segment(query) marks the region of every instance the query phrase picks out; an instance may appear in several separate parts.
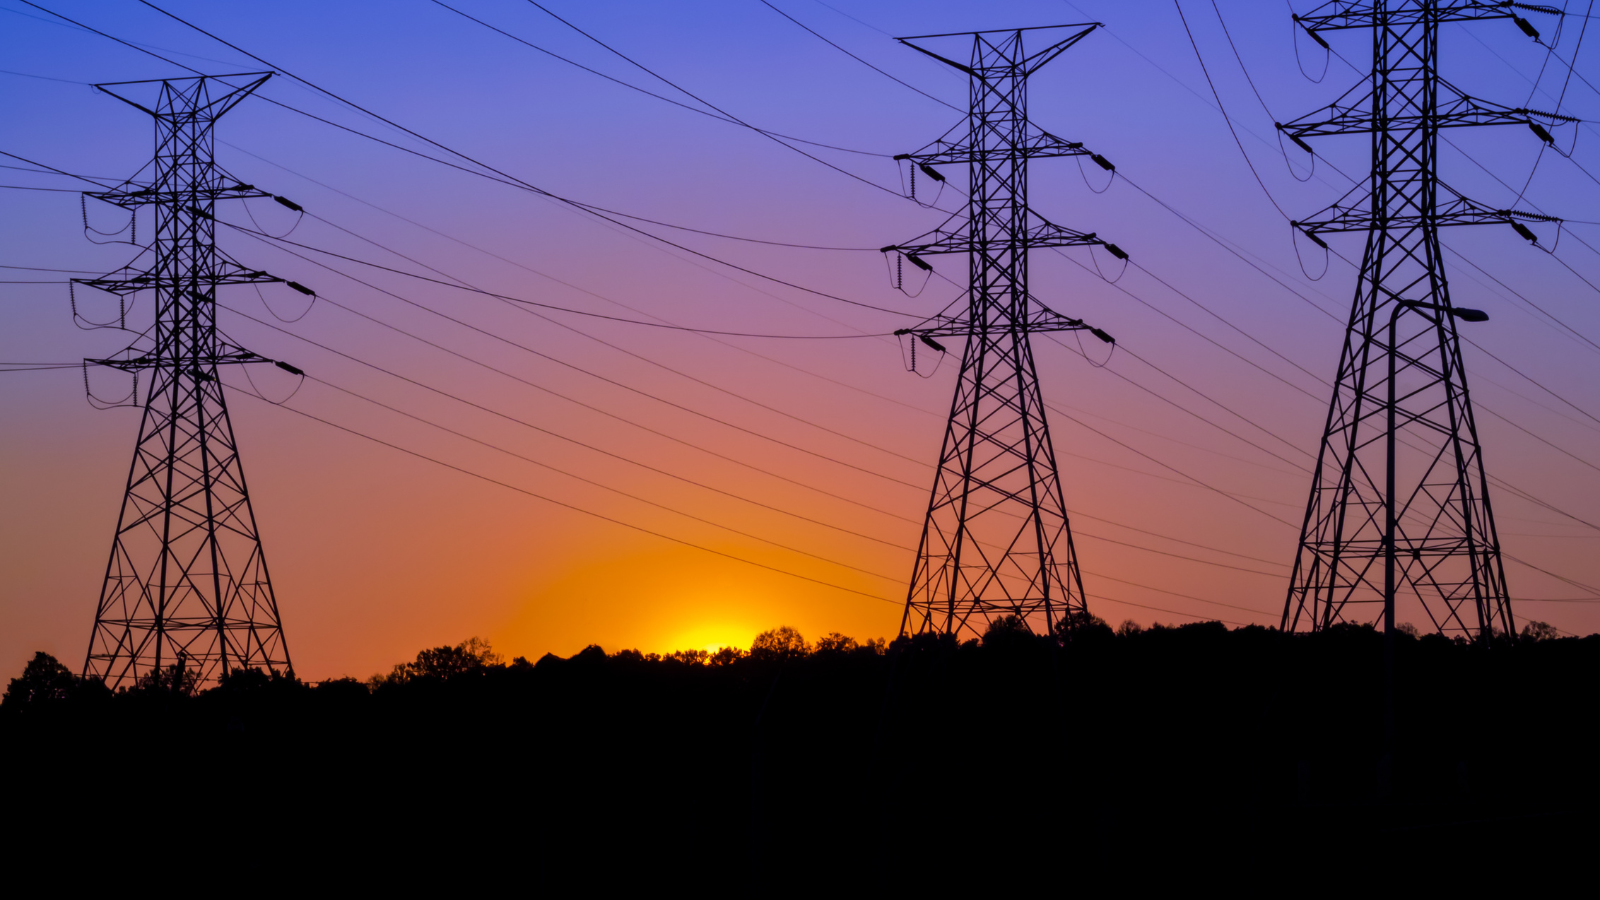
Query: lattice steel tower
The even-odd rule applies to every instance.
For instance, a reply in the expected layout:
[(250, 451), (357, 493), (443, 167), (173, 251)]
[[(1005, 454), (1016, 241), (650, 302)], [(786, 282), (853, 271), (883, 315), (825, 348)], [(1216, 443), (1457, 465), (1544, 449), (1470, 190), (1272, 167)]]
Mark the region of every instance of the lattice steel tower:
[(1326, 249), (1320, 233), (1367, 232), (1366, 247), (1281, 627), (1320, 630), (1340, 622), (1377, 623), (1392, 634), (1397, 606), (1444, 634), (1478, 638), (1514, 632), (1512, 611), (1457, 331), (1457, 320), (1482, 321), (1485, 314), (1452, 306), (1442, 262), (1439, 226), (1501, 223), (1533, 236), (1518, 220), (1546, 217), (1485, 207), (1449, 189), (1436, 175), (1439, 128), (1520, 123), (1550, 141), (1545, 125), (1572, 120), (1557, 115), (1510, 108), (1468, 97), (1437, 74), (1440, 24), (1512, 17), (1530, 35), (1536, 32), (1504, 4), (1442, 0), (1335, 0), (1295, 20), (1325, 47), (1320, 31), (1372, 29), (1372, 75), (1325, 110), (1277, 127), (1308, 152), (1307, 137), (1341, 134), (1371, 134), (1371, 177), (1312, 220), (1293, 224)]
[[(942, 182), (934, 164), (967, 164), (970, 188), (968, 210), (912, 242), (887, 248), (925, 269), (924, 256), (949, 252), (969, 255), (968, 309), (959, 316), (937, 316), (903, 332), (938, 349), (937, 337), (965, 337), (962, 361), (900, 633), (981, 634), (991, 619), (1018, 614), (1036, 631), (1049, 631), (1088, 612), (1030, 342), (1034, 332), (1088, 330), (1109, 343), (1108, 334), (1050, 310), (1028, 293), (1028, 251), (1033, 248), (1103, 245), (1122, 258), (1126, 254), (1092, 235), (1056, 226), (1028, 208), (1027, 168), (1030, 158), (1093, 156), (1079, 144), (1068, 142), (1030, 125), (1027, 115), (1026, 78), (1097, 28), (1097, 24), (1060, 26), (1074, 32), (1029, 55), (1022, 47), (1026, 29), (912, 37), (901, 42), (969, 75), (970, 105), (965, 138), (952, 142), (943, 138), (903, 158)], [(962, 64), (911, 42), (964, 37), (971, 41), (970, 61)]]
[(262, 84), (269, 75), (257, 74), (98, 85), (99, 89), (149, 114), (155, 120), (157, 146), (149, 183), (131, 183), (89, 196), (132, 210), (154, 206), (155, 234), (148, 270), (77, 282), (126, 297), (140, 291), (154, 291), (156, 320), (146, 336), (116, 358), (88, 361), (150, 376), (140, 428), (84, 671), (116, 686), (176, 665), (205, 681), (240, 667), (289, 668), (290, 662), (218, 371), (220, 364), (269, 361), (220, 339), (216, 327), (216, 293), (219, 286), (281, 281), (233, 262), (216, 248), (214, 207), (218, 200), (273, 196), (225, 177), (214, 164), (214, 122)]

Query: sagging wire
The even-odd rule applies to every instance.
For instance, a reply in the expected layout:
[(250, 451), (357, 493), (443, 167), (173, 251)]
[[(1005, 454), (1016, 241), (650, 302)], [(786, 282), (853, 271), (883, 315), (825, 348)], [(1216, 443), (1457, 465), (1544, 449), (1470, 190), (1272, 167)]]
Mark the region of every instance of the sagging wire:
[(263, 305), (272, 316), (279, 321), (286, 324), (293, 324), (299, 322), (307, 316), (315, 305), (318, 296), (313, 292), (304, 290), (296, 283), (291, 283), (290, 286), (308, 295), (311, 299), (303, 312), (294, 318), (286, 318), (278, 313), (266, 299), (258, 284), (253, 285)]
[(1524, 224), (1513, 219), (1510, 223), (1515, 231), (1535, 248), (1551, 256), (1555, 256), (1566, 223), (1562, 220), (1554, 217), (1541, 216), (1537, 218), (1556, 223), (1556, 239), (1548, 248), (1543, 245), (1536, 234)]
[[(68, 281), (69, 293), (69, 303), (74, 323), (80, 330), (98, 330), (110, 328), (126, 331), (127, 295), (121, 294), (115, 294), (119, 302), (119, 314), (115, 319), (105, 322), (98, 322), (80, 314), (76, 303), (75, 288), (78, 282), (74, 281)], [(88, 327), (83, 324), (78, 323), (86, 323)]]
[[(87, 194), (80, 193), (80, 208), (85, 236), (89, 241), (98, 245), (104, 245), (114, 243), (128, 243), (137, 246), (136, 211), (130, 211), (129, 223), (113, 232), (104, 232), (90, 225), (87, 215)], [(130, 239), (126, 241), (99, 241), (90, 236), (91, 233), (106, 237), (115, 237), (131, 231)]]
[(270, 237), (281, 239), (292, 235), (299, 227), (305, 215), (304, 209), (298, 205), (279, 197), (274, 196), (274, 201), (292, 210), (296, 213), (295, 221), (283, 235), (272, 235), (267, 233), (256, 218), (251, 210), (248, 198), (242, 204), (248, 216), (258, 231)]
[[(1314, 235), (1303, 231), (1298, 227), (1298, 223), (1291, 223), (1292, 229), (1291, 242), (1297, 257), (1297, 261), (1304, 275), (1313, 282), (1319, 281), (1326, 276), (1331, 262), (1330, 249), (1326, 243)], [(1317, 276), (1311, 276), (1304, 263), (1299, 241), (1294, 235), (1303, 235), (1321, 248), (1324, 254), (1324, 265), (1322, 270)]]
[[(934, 377), (941, 368), (948, 355), (947, 348), (930, 337), (906, 331), (897, 334), (898, 338), (909, 339), (909, 361), (905, 342), (901, 342), (900, 346), (903, 364), (907, 371), (921, 378), (926, 379)], [(917, 347), (918, 343), (925, 344), (938, 353), (936, 365), (925, 374), (917, 368)]]
[[(909, 254), (893, 246), (882, 248), (891, 286), (907, 296), (914, 299), (919, 297), (924, 292), (934, 273), (932, 266), (916, 254)], [(917, 269), (922, 270), (924, 274), (921, 283), (914, 292), (907, 290), (904, 285), (905, 264), (908, 260)], [(890, 260), (891, 251), (894, 258), (892, 264)]]
[(1088, 178), (1083, 165), (1083, 156), (1077, 156), (1076, 161), (1082, 178), (1087, 188), (1093, 193), (1102, 194), (1109, 190), (1116, 178), (1115, 166), (1098, 153), (1091, 155), (1092, 161), (1105, 170), (1111, 173), (1104, 187), (1098, 190), (1093, 187)]
[(284, 399), (277, 401), (272, 400), (265, 395), (255, 383), (247, 365), (241, 366), (246, 379), (257, 398), (274, 405), (283, 406), (289, 403), (302, 389), (307, 379), (306, 374), (300, 369), (281, 362), (274, 361), (275, 366), (297, 377), (298, 381), (292, 391)]
[[(902, 187), (901, 193), (913, 202), (925, 208), (932, 209), (939, 208), (938, 203), (947, 184), (945, 176), (926, 164), (913, 161), (908, 153), (894, 156)], [(917, 197), (916, 173), (919, 169), (938, 184), (938, 190), (933, 200), (925, 203)], [(907, 163), (909, 170), (909, 192), (907, 188), (907, 171), (900, 166), (901, 161)]]
[(116, 400), (106, 400), (95, 395), (91, 388), (89, 378), (87, 374), (89, 363), (86, 359), (82, 364), (83, 377), (87, 403), (96, 410), (107, 410), (117, 408), (135, 408), (139, 406), (137, 395), (139, 380), (137, 371), (132, 372), (132, 386), (128, 394)]
[[(1320, 84), (1326, 77), (1331, 60), (1330, 55), (1330, 49), (1326, 42), (1318, 35), (1306, 28), (1300, 23), (1290, 0), (1284, 0), (1291, 14), (1291, 27), (1292, 35), (1291, 42), (1296, 56), (1297, 66), (1305, 78), (1315, 84)], [(1324, 50), (1324, 64), (1321, 74), (1314, 79), (1305, 70), (1299, 47), (1299, 35), (1300, 31), (1306, 31)]]
[(1284, 132), (1281, 126), (1276, 129), (1280, 152), (1283, 156), (1289, 173), (1297, 182), (1306, 183), (1315, 177), (1315, 170), (1317, 155), (1314, 151), (1308, 152), (1311, 161), (1307, 176), (1303, 178), (1299, 177), (1284, 145)]
[(1079, 347), (1080, 355), (1093, 367), (1098, 369), (1107, 367), (1114, 356), (1118, 345), (1114, 341), (1109, 342), (1111, 348), (1107, 356), (1104, 361), (1097, 363), (1088, 355), (1081, 339), (1082, 330), (1078, 329), (1073, 332)]
[(1127, 271), (1129, 264), (1129, 255), (1115, 244), (1105, 243), (1101, 245), (1115, 258), (1121, 260), (1122, 266), (1116, 278), (1108, 278), (1100, 266), (1094, 245), (1090, 245), (1089, 254), (1096, 273), (1106, 282), (1113, 285), (1117, 284)]
[[(1548, 63), (1561, 39), (1566, 17), (1564, 1), (1562, 12), (1558, 18), (1554, 40), (1550, 43), (1545, 43), (1530, 23), (1518, 16), (1513, 16), (1517, 25), (1537, 43), (1547, 48), (1547, 55), (1532, 86), (1526, 107), (1537, 93)], [(1514, 205), (1521, 203), (1537, 172), (1545, 149), (1552, 149), (1564, 158), (1571, 159), (1571, 152), (1563, 153), (1555, 144), (1553, 136), (1545, 129), (1530, 119), (1528, 125), (1543, 142), (1523, 188), (1518, 194)], [(1576, 60), (1586, 34), (1589, 16), (1586, 11), (1575, 47), (1572, 64), (1567, 64), (1567, 71), (1554, 111), (1558, 114), (1574, 73)], [(1571, 151), (1575, 151), (1577, 129), (1575, 129)], [(1590, 0), (1587, 12), (1592, 12), (1594, 3)]]

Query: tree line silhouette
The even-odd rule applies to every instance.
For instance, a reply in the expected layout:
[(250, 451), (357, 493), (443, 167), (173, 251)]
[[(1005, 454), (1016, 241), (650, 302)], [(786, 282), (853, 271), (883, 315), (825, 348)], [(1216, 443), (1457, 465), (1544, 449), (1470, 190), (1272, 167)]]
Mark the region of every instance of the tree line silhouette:
[[(531, 886), (584, 878), (657, 884), (710, 877), (937, 889), (1067, 875), (1039, 863), (1072, 860), (1078, 883), (1124, 875), (1148, 857), (1196, 861), (1290, 859), (1321, 842), (1356, 854), (1454, 852), (1474, 841), (1549, 855), (1588, 839), (1586, 807), (1600, 795), (1592, 763), (1600, 670), (1600, 636), (1561, 638), (1537, 623), (1485, 645), (1401, 634), (1397, 653), (1397, 753), (1381, 758), (1382, 634), (1345, 625), (1312, 636), (1214, 623), (1144, 628), (1086, 618), (1039, 637), (1014, 618), (998, 620), (979, 641), (932, 636), (860, 642), (835, 632), (812, 643), (787, 626), (759, 634), (748, 650), (609, 653), (594, 645), (570, 657), (504, 660), (482, 639), (429, 649), (378, 677), (305, 683), (288, 672), (235, 671), (205, 688), (181, 662), (116, 692), (37, 653), (0, 700), (0, 752), (14, 808), (77, 830), (86, 812), (123, 804), (159, 820), (168, 807), (186, 810), (214, 792), (239, 801), (232, 831), (183, 838), (273, 845), (280, 867), (311, 866), (332, 847), (401, 872), (436, 864), (515, 870)], [(314, 825), (314, 841), (289, 840)]]

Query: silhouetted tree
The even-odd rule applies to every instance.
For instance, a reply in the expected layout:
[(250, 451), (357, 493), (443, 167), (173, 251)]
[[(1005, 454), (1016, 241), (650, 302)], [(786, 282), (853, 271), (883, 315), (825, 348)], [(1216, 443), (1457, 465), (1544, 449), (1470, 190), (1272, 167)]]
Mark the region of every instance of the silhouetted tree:
[(753, 640), (749, 655), (752, 659), (765, 660), (787, 659), (803, 657), (809, 654), (810, 648), (799, 631), (789, 626), (782, 626), (759, 634)]
[(1074, 611), (1058, 619), (1053, 633), (1058, 642), (1065, 644), (1074, 640), (1087, 640), (1112, 637), (1114, 633), (1108, 624), (1101, 618), (1085, 611)]
[(1553, 626), (1542, 621), (1530, 620), (1524, 624), (1521, 634), (1522, 640), (1535, 642), (1558, 639), (1560, 635), (1559, 631)]
[(346, 676), (315, 683), (313, 690), (323, 696), (334, 696), (354, 698), (371, 693), (368, 684), (356, 678)]
[(857, 650), (860, 646), (855, 639), (837, 632), (831, 632), (817, 640), (814, 650), (815, 653), (845, 653)]
[(167, 694), (183, 697), (194, 697), (199, 691), (201, 673), (198, 669), (190, 667), (186, 658), (180, 656), (178, 661), (169, 666), (151, 670), (138, 677), (133, 687), (128, 690), (136, 694)]
[(1015, 614), (1007, 614), (991, 621), (982, 638), (982, 646), (995, 649), (1018, 648), (1031, 644), (1034, 640), (1034, 636), (1025, 619)]
[(488, 642), (480, 638), (472, 637), (455, 646), (443, 646), (421, 651), (413, 662), (396, 665), (388, 676), (374, 676), (371, 682), (374, 687), (403, 684), (420, 679), (443, 681), (479, 675), (488, 668), (503, 666), (503, 659), (494, 652)]
[(750, 655), (743, 650), (732, 646), (728, 646), (720, 649), (709, 657), (709, 664), (715, 666), (726, 666), (731, 665)]
[(1131, 618), (1121, 623), (1116, 630), (1116, 634), (1120, 637), (1131, 637), (1139, 634), (1144, 630), (1142, 626)]
[(269, 692), (280, 692), (285, 693), (305, 689), (309, 687), (290, 672), (282, 672), (275, 669), (267, 670), (259, 668), (243, 668), (232, 670), (220, 677), (217, 686), (211, 691), (226, 695), (262, 694)]
[(78, 679), (68, 668), (51, 655), (42, 651), (37, 653), (26, 665), (21, 675), (11, 680), (0, 702), (0, 708), (15, 710), (62, 702), (68, 699), (77, 687)]
[(683, 664), (699, 666), (707, 664), (711, 656), (710, 652), (703, 650), (679, 650), (667, 655), (666, 660)]

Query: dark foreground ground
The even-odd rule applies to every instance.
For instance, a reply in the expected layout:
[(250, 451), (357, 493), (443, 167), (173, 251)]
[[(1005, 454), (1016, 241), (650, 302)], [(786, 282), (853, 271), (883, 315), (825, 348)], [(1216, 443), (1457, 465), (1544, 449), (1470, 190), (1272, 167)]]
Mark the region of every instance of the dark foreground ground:
[(1009, 633), (964, 646), (928, 641), (896, 647), (770, 653), (712, 665), (590, 650), (571, 658), (488, 666), (443, 647), (374, 688), (349, 680), (312, 685), (247, 676), (192, 697), (161, 688), (110, 695), (81, 687), (0, 706), (6, 873), (48, 870), (69, 881), (131, 871), (175, 871), (176, 889), (315, 884), (329, 890), (448, 883), (473, 894), (501, 885), (681, 888), (720, 894), (922, 892), (1045, 885), (1050, 895), (1078, 887), (1245, 871), (1297, 878), (1384, 864), (1463, 875), (1590, 868), (1596, 834), (1600, 637), (1474, 646), (1405, 638), (1399, 643), (1398, 742), (1392, 766), (1382, 761), (1382, 637), (1362, 628), (1301, 637), (1213, 623), (1123, 635), (1093, 627), (1062, 643)]

